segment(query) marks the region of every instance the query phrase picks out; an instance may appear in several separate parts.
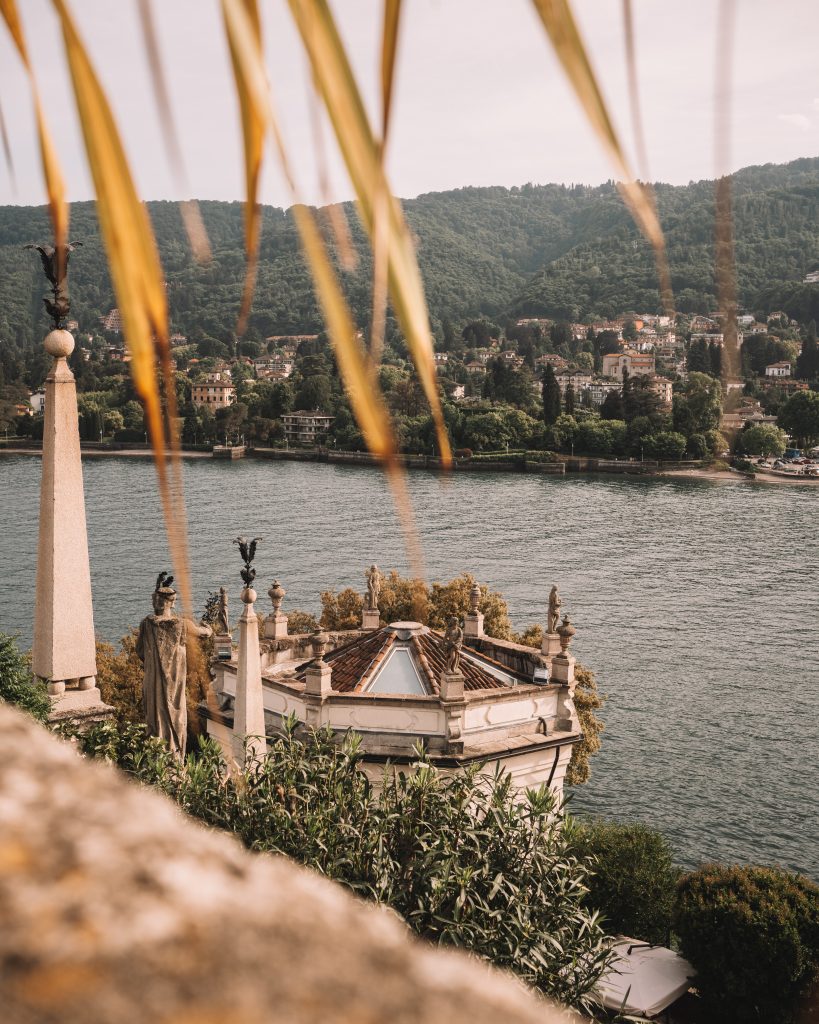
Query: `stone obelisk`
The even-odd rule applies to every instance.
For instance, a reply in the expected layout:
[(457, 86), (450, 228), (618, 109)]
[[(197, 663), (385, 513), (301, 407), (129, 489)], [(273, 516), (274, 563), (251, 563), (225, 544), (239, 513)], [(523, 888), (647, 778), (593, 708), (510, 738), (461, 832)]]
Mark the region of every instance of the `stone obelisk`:
[(45, 397), (42, 472), (32, 668), (34, 674), (47, 680), (56, 716), (63, 717), (74, 710), (89, 709), (96, 705), (104, 712), (96, 682), (95, 641), (75, 379), (66, 361), (74, 348), (74, 339), (67, 330), (53, 329), (46, 338), (43, 346), (55, 360), (45, 383)]

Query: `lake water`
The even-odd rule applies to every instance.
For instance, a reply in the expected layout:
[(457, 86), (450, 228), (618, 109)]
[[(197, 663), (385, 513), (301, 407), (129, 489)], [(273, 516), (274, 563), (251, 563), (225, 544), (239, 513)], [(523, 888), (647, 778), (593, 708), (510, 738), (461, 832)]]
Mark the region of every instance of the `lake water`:
[[(572, 792), (574, 811), (648, 822), (665, 831), (686, 866), (708, 859), (782, 864), (819, 878), (819, 548), (819, 489), (692, 480), (465, 474), (448, 481), (415, 472), (409, 484), (430, 580), (446, 580), (466, 570), (505, 594), (516, 627), (543, 620), (549, 588), (555, 580), (578, 631), (572, 650), (596, 674), (606, 700), (604, 742), (588, 784)], [(229, 585), (233, 609), (239, 601), (238, 557), (230, 539), (241, 533), (264, 538), (257, 557), (259, 609), (267, 609), (266, 589), (276, 575), (286, 588), (285, 609), (319, 610), (319, 591), (351, 585), (363, 590), (363, 569), (374, 560), (384, 569), (408, 570), (402, 534), (381, 474), (372, 470), (311, 464), (244, 461), (227, 463), (202, 459), (184, 464), (193, 582), (198, 607), (219, 585)], [(150, 611), (150, 597), (158, 571), (170, 569), (152, 465), (136, 458), (98, 458), (84, 461), (96, 628), (102, 637), (114, 641)], [(0, 458), (0, 566), (0, 629), (31, 641), (40, 473), (38, 457)]]

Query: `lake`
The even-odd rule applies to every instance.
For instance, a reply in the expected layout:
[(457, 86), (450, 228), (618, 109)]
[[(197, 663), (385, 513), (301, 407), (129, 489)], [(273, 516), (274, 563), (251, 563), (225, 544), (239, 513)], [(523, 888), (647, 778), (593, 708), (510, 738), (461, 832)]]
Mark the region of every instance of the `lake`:
[[(665, 831), (685, 866), (709, 859), (780, 864), (819, 878), (819, 743), (816, 736), (819, 719), (819, 489), (683, 479), (465, 474), (446, 481), (422, 472), (409, 475), (409, 486), (430, 582), (469, 571), (506, 596), (516, 628), (544, 621), (549, 589), (555, 581), (578, 632), (572, 651), (595, 672), (606, 699), (603, 750), (592, 762), (592, 780), (571, 795), (574, 812), (647, 822)], [(259, 611), (268, 610), (266, 591), (275, 575), (287, 590), (284, 609), (318, 610), (321, 590), (351, 586), (363, 591), (366, 565), (409, 570), (403, 539), (383, 477), (371, 469), (285, 462), (199, 460), (184, 463), (193, 583), (197, 607), (222, 584), (229, 587), (232, 609), (238, 606), (240, 562), (231, 540), (238, 534), (264, 537), (257, 556)], [(114, 641), (149, 612), (156, 573), (170, 567), (152, 465), (141, 458), (86, 458), (84, 468), (96, 629), (103, 638)], [(26, 455), (0, 458), (0, 557), (5, 579), (0, 596), (0, 629), (31, 643), (41, 460)]]

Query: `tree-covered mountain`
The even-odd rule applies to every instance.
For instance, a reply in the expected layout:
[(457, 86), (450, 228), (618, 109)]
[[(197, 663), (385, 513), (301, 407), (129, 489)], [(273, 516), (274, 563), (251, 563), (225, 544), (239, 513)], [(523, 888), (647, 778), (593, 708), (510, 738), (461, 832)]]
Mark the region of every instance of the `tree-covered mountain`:
[[(403, 204), (415, 238), (434, 327), (476, 316), (536, 315), (570, 319), (612, 315), (625, 309), (656, 310), (659, 302), (652, 253), (636, 231), (612, 183), (597, 187), (551, 185), (514, 188), (469, 188), (423, 195)], [(801, 285), (805, 274), (819, 266), (819, 158), (741, 170), (734, 178), (736, 251), (740, 302), (751, 308), (779, 306), (800, 319), (819, 318), (819, 286)], [(176, 203), (153, 202), (148, 205), (166, 275), (173, 328), (194, 338), (208, 335), (224, 341), (236, 321), (244, 271), (242, 204), (204, 201), (202, 210), (214, 253), (209, 266), (198, 266), (190, 255)], [(320, 317), (291, 216), (279, 208), (266, 207), (257, 287), (250, 325), (257, 336), (320, 329)], [(682, 311), (711, 309), (715, 304), (713, 264), (713, 182), (704, 181), (681, 186), (658, 185), (658, 202), (667, 239), (677, 307)], [(45, 284), (36, 254), (20, 251), (23, 244), (49, 238), (50, 230), (44, 207), (0, 207), (0, 340), (21, 348), (40, 338), (47, 323), (41, 302)], [(89, 328), (115, 304), (92, 202), (73, 205), (71, 237), (84, 242), (71, 263), (72, 307), (82, 328)], [(360, 325), (368, 321), (370, 257), (351, 204), (345, 205), (358, 257), (357, 270), (342, 273), (345, 288)]]

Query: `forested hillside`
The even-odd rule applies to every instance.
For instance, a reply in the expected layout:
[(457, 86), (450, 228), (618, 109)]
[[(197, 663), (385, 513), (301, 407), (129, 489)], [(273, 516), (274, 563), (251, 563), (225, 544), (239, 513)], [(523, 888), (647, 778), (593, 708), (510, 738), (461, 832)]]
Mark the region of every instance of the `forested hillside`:
[[(408, 221), (415, 235), (434, 326), (475, 316), (537, 315), (570, 319), (613, 315), (625, 309), (656, 310), (659, 301), (651, 252), (636, 232), (612, 184), (597, 187), (549, 185), (514, 188), (469, 188), (420, 196), (405, 203)], [(747, 168), (734, 176), (739, 300), (746, 305), (780, 306), (799, 319), (819, 318), (819, 287), (800, 284), (805, 274), (819, 265), (819, 159), (803, 159), (787, 165)], [(190, 256), (175, 203), (148, 203), (167, 277), (173, 328), (194, 337), (210, 336), (223, 340), (235, 323), (244, 271), (241, 203), (206, 202), (201, 205), (215, 256), (209, 267), (198, 266)], [(265, 211), (258, 284), (250, 326), (257, 336), (320, 329), (320, 318), (290, 215), (270, 206)], [(677, 306), (681, 311), (708, 310), (715, 305), (713, 266), (713, 182), (700, 182), (681, 187), (658, 185), (658, 200), (667, 237)], [(24, 243), (49, 239), (49, 228), (44, 208), (4, 207), (0, 209), (0, 340), (21, 348), (41, 337), (46, 324), (41, 304), (44, 284), (37, 254), (20, 251)], [(72, 307), (82, 328), (91, 327), (114, 303), (92, 203), (73, 205), (71, 237), (85, 243), (71, 263)], [(370, 299), (369, 256), (351, 204), (346, 207), (359, 257), (357, 270), (342, 277), (359, 324), (366, 324)]]

